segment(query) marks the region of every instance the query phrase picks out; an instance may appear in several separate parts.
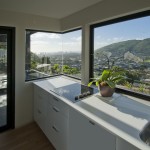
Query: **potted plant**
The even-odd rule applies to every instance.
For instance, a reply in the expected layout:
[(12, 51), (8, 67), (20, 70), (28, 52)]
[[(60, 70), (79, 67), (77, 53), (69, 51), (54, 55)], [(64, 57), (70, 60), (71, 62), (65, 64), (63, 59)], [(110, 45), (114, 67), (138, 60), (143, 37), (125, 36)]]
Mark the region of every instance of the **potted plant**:
[(97, 78), (93, 78), (93, 81), (92, 81), (87, 85), (90, 86), (94, 83), (96, 83), (96, 86), (98, 86), (101, 94), (104, 97), (111, 97), (113, 94), (114, 93), (116, 84), (124, 80), (125, 79), (124, 72), (123, 70), (119, 69), (106, 69), (108, 70), (103, 70), (102, 75)]

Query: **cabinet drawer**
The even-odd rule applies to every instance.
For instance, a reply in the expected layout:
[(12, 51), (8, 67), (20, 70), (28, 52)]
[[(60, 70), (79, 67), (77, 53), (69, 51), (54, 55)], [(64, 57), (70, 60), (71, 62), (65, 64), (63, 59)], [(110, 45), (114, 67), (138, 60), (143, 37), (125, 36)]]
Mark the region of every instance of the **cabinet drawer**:
[(60, 125), (56, 123), (50, 124), (52, 123), (47, 123), (47, 127), (46, 134), (48, 138), (56, 149), (59, 150), (67, 150), (67, 137), (66, 133), (67, 133), (66, 131), (61, 128), (63, 127), (58, 126)]
[(66, 116), (68, 119), (69, 115), (69, 108), (67, 104), (66, 104), (61, 100), (54, 96), (53, 97), (53, 103), (52, 101), (53, 109), (57, 108), (55, 109), (57, 109), (56, 112), (57, 110), (61, 113), (59, 114)]
[(47, 122), (46, 127), (46, 135), (49, 140), (53, 145), (55, 147), (57, 143), (58, 140), (57, 139), (56, 135), (55, 135), (53, 130), (52, 132), (52, 124)]
[(67, 116), (62, 115), (58, 108), (51, 105), (48, 107), (47, 118), (47, 120), (52, 124), (58, 124), (58, 127), (62, 129), (63, 130), (67, 128), (68, 120), (69, 119), (65, 117)]

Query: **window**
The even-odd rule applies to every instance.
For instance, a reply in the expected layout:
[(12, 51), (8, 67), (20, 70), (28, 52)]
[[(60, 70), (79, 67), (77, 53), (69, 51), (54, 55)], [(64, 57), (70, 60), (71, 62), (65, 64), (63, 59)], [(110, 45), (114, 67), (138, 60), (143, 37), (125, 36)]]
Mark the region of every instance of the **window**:
[(25, 69), (26, 81), (32, 80), (35, 79), (43, 78), (56, 75), (64, 74), (71, 75), (80, 79), (81, 75), (81, 30), (72, 31), (65, 33), (54, 33), (46, 32), (31, 30), (26, 30), (26, 60)]
[(126, 81), (118, 85), (117, 88), (121, 89), (142, 95), (146, 96), (150, 96), (150, 12), (149, 11), (141, 13), (120, 18), (97, 24), (91, 26), (91, 35), (92, 39), (91, 50), (92, 48), (91, 55), (91, 62), (92, 70), (91, 77), (96, 77), (100, 75), (104, 69), (111, 69), (115, 67), (122, 69), (125, 73), (127, 77)]
[(69, 75), (73, 76), (77, 78), (81, 78), (81, 45), (82, 47), (81, 43), (81, 39), (82, 41), (81, 36), (81, 30), (75, 30), (77, 31), (68, 32), (63, 34), (63, 73)]

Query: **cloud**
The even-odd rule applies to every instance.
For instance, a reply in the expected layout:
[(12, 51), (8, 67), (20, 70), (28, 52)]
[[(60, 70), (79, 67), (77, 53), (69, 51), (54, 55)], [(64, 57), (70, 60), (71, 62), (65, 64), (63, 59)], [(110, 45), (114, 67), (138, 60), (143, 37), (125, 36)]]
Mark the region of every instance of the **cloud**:
[(70, 39), (65, 39), (63, 42), (63, 49), (66, 53), (66, 51), (71, 52), (69, 51), (81, 52), (81, 47), (82, 41), (81, 40), (81, 36), (73, 36), (75, 37), (71, 37)]
[(38, 32), (31, 35), (31, 37), (32, 40), (41, 40), (54, 39), (60, 39), (61, 37), (61, 35), (60, 34), (52, 33), (44, 33)]
[(78, 42), (79, 41), (80, 43), (81, 39), (81, 36), (77, 36), (79, 37), (72, 37), (71, 39)]
[(31, 45), (38, 45), (47, 44), (49, 42), (45, 41), (39, 41), (41, 40), (37, 41), (32, 41)]
[(39, 51), (46, 52), (56, 52), (63, 48), (63, 50), (68, 52), (72, 51), (81, 52), (81, 36), (76, 36), (70, 37), (70, 36), (67, 38), (63, 37), (65, 38), (62, 40), (63, 36), (62, 38), (61, 34), (49, 33), (45, 33), (37, 32), (39, 33), (32, 34), (31, 37), (31, 47), (32, 51), (36, 52), (37, 53), (41, 52)]
[(134, 40), (143, 40), (145, 38), (143, 37), (138, 37)]
[(63, 46), (70, 46), (75, 45), (75, 42), (63, 42)]

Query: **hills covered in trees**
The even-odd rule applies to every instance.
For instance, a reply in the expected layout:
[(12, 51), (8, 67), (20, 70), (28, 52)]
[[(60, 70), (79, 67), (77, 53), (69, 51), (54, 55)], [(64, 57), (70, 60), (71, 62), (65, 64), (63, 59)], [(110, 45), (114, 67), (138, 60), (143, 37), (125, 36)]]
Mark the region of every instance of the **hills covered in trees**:
[(137, 54), (135, 55), (140, 57), (143, 56), (150, 56), (150, 38), (146, 38), (148, 39), (138, 40), (132, 40), (124, 41), (116, 43), (111, 44), (98, 49), (96, 49), (94, 53), (97, 54), (95, 53), (100, 53), (104, 51), (107, 52), (111, 52), (113, 57), (118, 56), (120, 56), (127, 52), (128, 51), (132, 53), (133, 54)]

